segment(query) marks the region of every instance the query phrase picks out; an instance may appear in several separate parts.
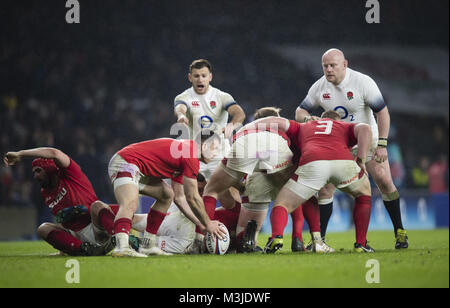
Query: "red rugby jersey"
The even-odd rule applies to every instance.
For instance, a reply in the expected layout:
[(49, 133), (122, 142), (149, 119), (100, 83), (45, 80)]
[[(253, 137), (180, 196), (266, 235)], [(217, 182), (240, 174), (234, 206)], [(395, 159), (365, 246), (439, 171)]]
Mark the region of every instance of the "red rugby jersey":
[(193, 140), (179, 140), (168, 138), (161, 138), (132, 144), (122, 149), (118, 153), (123, 159), (129, 163), (136, 165), (145, 176), (160, 178), (169, 178), (181, 184), (183, 183), (183, 176), (196, 179), (200, 168), (197, 146)]
[[(59, 167), (58, 174), (58, 186), (53, 189), (41, 189), (41, 194), (45, 204), (50, 208), (53, 215), (55, 215), (62, 209), (79, 205), (83, 205), (89, 208), (92, 203), (98, 199), (90, 182), (86, 175), (82, 171), (79, 165), (70, 158), (70, 165), (66, 168)], [(75, 231), (79, 231), (88, 225), (91, 221), (90, 214), (88, 213), (71, 222), (63, 223), (63, 227)]]
[(310, 121), (306, 123), (299, 123), (291, 120), (289, 129), (286, 134), (296, 146), (300, 149), (301, 155), (299, 165), (303, 165), (313, 161), (324, 160), (355, 160), (350, 150), (353, 146), (357, 144), (357, 140), (354, 134), (355, 123), (348, 123), (341, 121), (336, 121), (329, 119), (324, 119), (317, 121)]

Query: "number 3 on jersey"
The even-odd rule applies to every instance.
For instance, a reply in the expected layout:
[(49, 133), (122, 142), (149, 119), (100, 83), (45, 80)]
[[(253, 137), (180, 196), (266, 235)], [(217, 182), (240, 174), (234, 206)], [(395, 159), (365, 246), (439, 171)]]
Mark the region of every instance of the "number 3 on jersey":
[(315, 127), (319, 129), (326, 128), (322, 131), (317, 131), (313, 134), (324, 134), (328, 135), (331, 133), (333, 124), (333, 121), (319, 121), (316, 123), (320, 124)]

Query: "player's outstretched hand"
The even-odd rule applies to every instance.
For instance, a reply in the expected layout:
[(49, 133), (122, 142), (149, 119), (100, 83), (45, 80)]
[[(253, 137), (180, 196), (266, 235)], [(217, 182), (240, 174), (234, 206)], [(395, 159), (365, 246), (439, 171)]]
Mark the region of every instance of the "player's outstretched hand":
[(184, 115), (182, 115), (178, 117), (177, 122), (177, 123), (184, 124), (188, 126), (189, 124), (189, 119)]
[(220, 239), (224, 239), (226, 235), (226, 232), (220, 227), (221, 223), (218, 221), (210, 221), (210, 222), (206, 227), (206, 232), (211, 233), (215, 238), (216, 236)]
[(3, 160), (4, 163), (6, 167), (14, 165), (21, 160), (20, 156), (18, 152), (7, 152), (4, 157)]
[(381, 163), (382, 163), (387, 160), (388, 157), (387, 150), (385, 147), (377, 147), (376, 151), (375, 152), (374, 158), (376, 162)]

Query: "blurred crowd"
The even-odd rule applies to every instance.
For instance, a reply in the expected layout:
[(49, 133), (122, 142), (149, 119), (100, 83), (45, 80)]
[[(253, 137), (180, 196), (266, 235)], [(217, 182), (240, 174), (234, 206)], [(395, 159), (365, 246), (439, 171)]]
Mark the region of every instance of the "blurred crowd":
[[(114, 202), (111, 186), (107, 174), (107, 163), (115, 151), (128, 144), (152, 138), (169, 137), (169, 128), (175, 120), (173, 113), (173, 98), (190, 86), (187, 79), (188, 65), (196, 58), (208, 58), (213, 64), (213, 85), (231, 94), (246, 112), (248, 122), (256, 108), (267, 106), (281, 106), (283, 116), (293, 118), (296, 107), (316, 78), (310, 70), (297, 68), (271, 51), (270, 45), (297, 40), (296, 43), (318, 43), (328, 38), (313, 25), (307, 33), (296, 37), (298, 21), (286, 22), (291, 17), (308, 17), (303, 9), (289, 10), (289, 6), (280, 7), (274, 2), (262, 7), (255, 5), (252, 1), (218, 2), (225, 7), (219, 11), (195, 1), (188, 4), (182, 1), (113, 1), (107, 6), (95, 1), (82, 3), (81, 24), (69, 25), (64, 22), (65, 7), (56, 9), (51, 5), (43, 6), (38, 3), (10, 5), (7, 10), (0, 10), (0, 19), (9, 27), (1, 27), (2, 43), (0, 47), (0, 153), (42, 146), (57, 147), (78, 162), (90, 179), (100, 199), (109, 202)], [(448, 120), (442, 117), (430, 117), (391, 113), (392, 123), (389, 151), (393, 176), (398, 187), (426, 189), (432, 191), (448, 191)], [(31, 161), (25, 161), (12, 168), (0, 167), (0, 205), (29, 205), (40, 201), (38, 184), (32, 182)], [(438, 38), (414, 33), (424, 45)], [(271, 14), (274, 10), (287, 19), (274, 18)], [(175, 4), (181, 6), (176, 15), (172, 11)]]

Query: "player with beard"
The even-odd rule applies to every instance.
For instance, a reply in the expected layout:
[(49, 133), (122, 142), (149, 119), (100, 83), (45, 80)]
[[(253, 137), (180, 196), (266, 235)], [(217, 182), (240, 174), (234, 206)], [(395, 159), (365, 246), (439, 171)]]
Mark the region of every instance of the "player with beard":
[(108, 251), (107, 246), (108, 234), (95, 226), (91, 223), (90, 208), (91, 204), (97, 201), (97, 197), (89, 180), (76, 162), (59, 149), (43, 147), (6, 153), (3, 159), (5, 166), (13, 166), (24, 158), (37, 158), (32, 161), (32, 170), (34, 179), (41, 185), (41, 194), (45, 204), (49, 207), (56, 219), (57, 223), (46, 222), (38, 227), (37, 232), (41, 238), (60, 251), (70, 255), (105, 255)]

